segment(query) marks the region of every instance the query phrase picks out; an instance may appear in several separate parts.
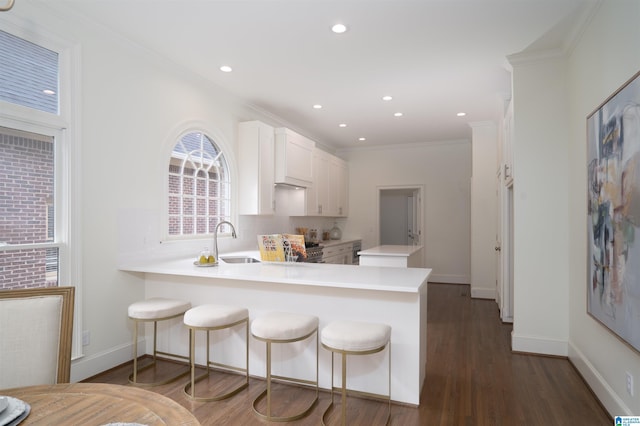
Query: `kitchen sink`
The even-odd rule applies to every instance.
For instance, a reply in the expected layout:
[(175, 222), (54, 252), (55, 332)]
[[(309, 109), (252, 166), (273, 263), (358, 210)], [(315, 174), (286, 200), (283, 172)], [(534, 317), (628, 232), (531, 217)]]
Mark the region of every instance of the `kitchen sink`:
[(219, 258), (226, 263), (260, 263), (260, 261), (254, 258), (245, 256), (223, 256)]

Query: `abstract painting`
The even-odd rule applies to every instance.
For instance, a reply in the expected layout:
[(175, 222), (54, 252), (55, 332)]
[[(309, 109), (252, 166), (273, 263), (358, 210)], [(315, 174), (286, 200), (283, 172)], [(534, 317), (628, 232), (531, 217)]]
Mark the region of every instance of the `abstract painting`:
[(587, 214), (588, 249), (587, 312), (636, 350), (640, 352), (640, 71), (629, 80), (592, 113), (587, 118), (588, 209)]

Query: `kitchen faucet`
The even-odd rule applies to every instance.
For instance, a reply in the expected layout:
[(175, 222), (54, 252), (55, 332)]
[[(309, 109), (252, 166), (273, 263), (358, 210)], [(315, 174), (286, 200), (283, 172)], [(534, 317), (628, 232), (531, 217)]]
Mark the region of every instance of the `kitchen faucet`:
[(216, 226), (214, 230), (214, 253), (213, 255), (217, 263), (219, 261), (218, 256), (218, 231), (221, 225), (226, 224), (227, 224), (231, 227), (232, 231), (232, 238), (237, 238), (236, 231), (232, 223), (228, 221), (220, 221)]

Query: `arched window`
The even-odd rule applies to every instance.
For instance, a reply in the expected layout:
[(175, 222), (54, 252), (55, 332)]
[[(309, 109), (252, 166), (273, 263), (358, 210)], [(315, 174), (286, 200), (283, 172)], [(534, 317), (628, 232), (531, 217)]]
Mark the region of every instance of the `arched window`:
[(231, 218), (231, 194), (229, 169), (224, 154), (215, 142), (205, 134), (195, 131), (186, 134), (181, 137), (173, 148), (169, 165), (168, 233), (170, 237), (206, 235), (213, 233), (218, 223)]

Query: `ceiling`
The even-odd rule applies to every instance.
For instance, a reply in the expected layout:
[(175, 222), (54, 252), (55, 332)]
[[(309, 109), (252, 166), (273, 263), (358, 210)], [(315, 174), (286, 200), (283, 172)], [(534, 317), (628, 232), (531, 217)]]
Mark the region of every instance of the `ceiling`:
[[(505, 100), (510, 97), (510, 74), (506, 56), (520, 52), (563, 47), (594, 4), (592, 0), (212, 0), (45, 0), (49, 7), (62, 7), (112, 29), (128, 39), (160, 54), (246, 100), (248, 104), (270, 115), (276, 120), (332, 149), (470, 139), (472, 123), (499, 119)], [(336, 23), (344, 23), (349, 29), (343, 34), (332, 33), (331, 26)], [(219, 71), (223, 64), (234, 69), (229, 73)], [(392, 101), (382, 101), (384, 95), (393, 96)], [(322, 109), (313, 109), (314, 104), (322, 104)]]

